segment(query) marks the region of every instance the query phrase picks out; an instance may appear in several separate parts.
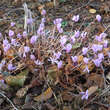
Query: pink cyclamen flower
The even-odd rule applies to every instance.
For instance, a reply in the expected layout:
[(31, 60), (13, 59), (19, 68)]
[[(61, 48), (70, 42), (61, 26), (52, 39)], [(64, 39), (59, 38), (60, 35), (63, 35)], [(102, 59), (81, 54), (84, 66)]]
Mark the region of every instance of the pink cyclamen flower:
[(45, 26), (43, 22), (42, 21), (37, 31), (38, 36), (39, 35), (43, 35), (44, 31), (43, 31)]
[(110, 52), (107, 52), (108, 57), (110, 58)]
[(40, 30), (43, 30), (45, 26), (43, 22), (42, 21), (39, 27)]
[(83, 71), (84, 72), (88, 72), (89, 74), (90, 71), (88, 67), (87, 65)]
[(6, 62), (5, 60), (2, 60), (0, 64), (0, 71), (1, 71)]
[(61, 18), (57, 18), (56, 21), (57, 24), (61, 23), (63, 19)]
[(95, 16), (97, 17), (96, 18), (98, 22), (100, 22), (102, 18), (99, 14)]
[(9, 44), (7, 44), (4, 48), (4, 52), (6, 52), (10, 49), (11, 45)]
[(57, 25), (57, 29), (60, 29), (61, 27), (61, 23), (58, 23)]
[(21, 39), (22, 37), (22, 36), (19, 32), (17, 35), (17, 38)]
[(4, 80), (2, 79), (0, 79), (0, 83), (4, 84)]
[(80, 92), (81, 96), (82, 95), (81, 99), (83, 100), (86, 99), (87, 100), (89, 96), (88, 95), (88, 90), (85, 91), (87, 92)]
[(82, 51), (84, 56), (85, 55), (86, 55), (88, 51), (88, 49), (89, 48), (83, 47)]
[(104, 48), (107, 48), (108, 44), (108, 40), (104, 40), (103, 44)]
[(57, 53), (54, 52), (55, 59), (59, 59), (61, 55), (61, 52), (57, 52)]
[(2, 37), (2, 33), (0, 31), (0, 39)]
[(97, 59), (93, 60), (93, 61), (96, 67), (100, 67), (102, 60), (98, 59)]
[(98, 51), (102, 51), (103, 47), (103, 45), (97, 45), (97, 49)]
[(41, 66), (43, 63), (39, 60), (33, 62), (36, 63), (34, 64)]
[(74, 22), (78, 22), (79, 20), (79, 15), (74, 15), (72, 19)]
[(59, 33), (63, 33), (63, 28), (57, 28)]
[(103, 41), (102, 40), (102, 38), (101, 37), (96, 35), (95, 40), (99, 42)]
[(35, 56), (32, 54), (31, 53), (30, 58), (31, 60), (35, 60)]
[(24, 51), (23, 55), (24, 59), (26, 57), (26, 53)]
[(27, 24), (32, 24), (33, 23), (33, 19), (32, 18), (28, 18), (27, 20)]
[(27, 32), (25, 30), (23, 33), (23, 34), (24, 39), (27, 35)]
[(41, 21), (43, 23), (47, 22), (46, 21), (46, 18), (42, 18)]
[(9, 65), (8, 63), (8, 70), (11, 71), (17, 68), (13, 66), (11, 62)]
[(69, 53), (71, 51), (72, 47), (73, 46), (69, 43), (68, 43), (65, 48), (67, 53)]
[(50, 60), (52, 64), (57, 63), (58, 62), (56, 58), (54, 58), (50, 57), (49, 62)]
[(103, 47), (103, 45), (93, 44), (92, 47), (93, 52), (97, 53), (98, 51), (102, 51)]
[(78, 57), (76, 56), (72, 57), (74, 56), (71, 56), (73, 62), (77, 62), (78, 61)]
[(64, 37), (61, 37), (60, 42), (63, 47), (64, 45), (67, 41), (67, 40), (66, 36), (62, 36)]
[(84, 31), (81, 33), (81, 37), (84, 38), (87, 36), (87, 32)]
[(62, 22), (62, 18), (58, 18), (53, 21), (55, 25), (60, 24)]
[(9, 31), (9, 35), (8, 33), (9, 37), (15, 36), (14, 35), (14, 31), (10, 30)]
[(80, 31), (78, 29), (77, 31), (75, 30), (75, 31), (74, 37), (78, 38), (80, 35)]
[(100, 35), (101, 38), (104, 38), (108, 35), (106, 33), (102, 32)]
[(57, 64), (58, 69), (60, 69), (62, 66), (63, 62), (62, 61), (58, 61)]
[(63, 33), (63, 28), (61, 28), (61, 24), (62, 20), (61, 18), (56, 18), (58, 19), (54, 20), (54, 24), (55, 24), (59, 33)]
[(15, 22), (11, 22), (10, 26), (11, 24), (11, 27), (15, 26)]
[(88, 64), (89, 59), (86, 57), (83, 58), (84, 63)]
[(9, 43), (7, 39), (5, 37), (5, 40), (3, 40), (3, 46), (5, 46)]
[(17, 43), (15, 38), (14, 40), (12, 37), (11, 42), (11, 44), (15, 46), (16, 46)]
[(101, 60), (105, 59), (104, 58), (104, 54), (103, 53), (99, 53), (98, 55), (98, 59)]
[(31, 44), (35, 44), (35, 43), (37, 40), (38, 36), (35, 35), (31, 37), (30, 42)]
[(74, 44), (76, 40), (74, 36), (72, 36), (71, 39), (72, 43)]
[(43, 9), (41, 12), (41, 15), (45, 16), (46, 14), (46, 10)]
[(3, 65), (7, 64), (6, 63), (6, 60), (2, 60), (1, 63)]
[(24, 52), (27, 53), (30, 51), (30, 47), (26, 46), (24, 46)]

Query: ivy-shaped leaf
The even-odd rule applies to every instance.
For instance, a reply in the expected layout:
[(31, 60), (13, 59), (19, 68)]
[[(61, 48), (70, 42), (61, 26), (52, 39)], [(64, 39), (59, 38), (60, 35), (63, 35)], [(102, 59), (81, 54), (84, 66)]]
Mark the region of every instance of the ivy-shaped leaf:
[(81, 43), (77, 43), (73, 45), (72, 48), (72, 49), (76, 49), (80, 47), (81, 45)]

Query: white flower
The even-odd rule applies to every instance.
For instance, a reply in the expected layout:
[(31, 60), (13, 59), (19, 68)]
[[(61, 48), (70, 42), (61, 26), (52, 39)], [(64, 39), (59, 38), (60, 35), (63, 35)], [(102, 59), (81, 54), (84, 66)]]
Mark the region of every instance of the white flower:
[(73, 21), (78, 22), (79, 20), (79, 15), (74, 15), (72, 19)]
[(43, 63), (39, 60), (33, 62), (36, 63), (34, 64), (41, 66)]

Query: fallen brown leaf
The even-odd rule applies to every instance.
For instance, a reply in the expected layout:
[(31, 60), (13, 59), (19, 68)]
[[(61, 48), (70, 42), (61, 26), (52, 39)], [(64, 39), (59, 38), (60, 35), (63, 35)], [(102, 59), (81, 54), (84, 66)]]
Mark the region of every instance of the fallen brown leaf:
[(90, 96), (97, 91), (98, 87), (99, 86), (91, 86), (88, 90), (88, 96)]
[(37, 101), (45, 101), (52, 97), (52, 95), (53, 93), (51, 88), (49, 87), (47, 90), (40, 95), (36, 97), (34, 97), (34, 100)]

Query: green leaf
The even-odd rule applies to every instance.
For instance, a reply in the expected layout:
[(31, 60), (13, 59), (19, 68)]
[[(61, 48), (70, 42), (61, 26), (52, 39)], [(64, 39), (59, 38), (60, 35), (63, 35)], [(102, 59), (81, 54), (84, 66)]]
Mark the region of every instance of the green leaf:
[(63, 29), (65, 26), (67, 26), (68, 22), (67, 24), (67, 21), (63, 21), (61, 24)]
[(18, 86), (22, 87), (24, 84), (26, 77), (27, 76), (9, 76), (5, 78), (6, 83), (11, 86)]
[(28, 71), (30, 70), (27, 69), (23, 70), (20, 74), (19, 72), (18, 76), (28, 76), (26, 75), (30, 72)]
[(76, 49), (80, 47), (81, 45), (81, 43), (77, 43), (73, 45), (72, 48), (72, 49)]
[(86, 23), (83, 25), (87, 27), (89, 24), (90, 23)]
[(8, 72), (4, 71), (5, 72), (1, 72), (4, 76), (8, 76), (10, 74)]
[(19, 75), (13, 76), (12, 75), (5, 77), (5, 79), (6, 83), (11, 86), (18, 86), (22, 87), (23, 86), (26, 79), (27, 74), (28, 76), (29, 71), (30, 70), (26, 69), (25, 70), (18, 74)]
[(66, 0), (61, 0), (58, 2), (63, 3), (61, 2), (66, 2)]
[(23, 24), (17, 24), (17, 28), (23, 28)]

